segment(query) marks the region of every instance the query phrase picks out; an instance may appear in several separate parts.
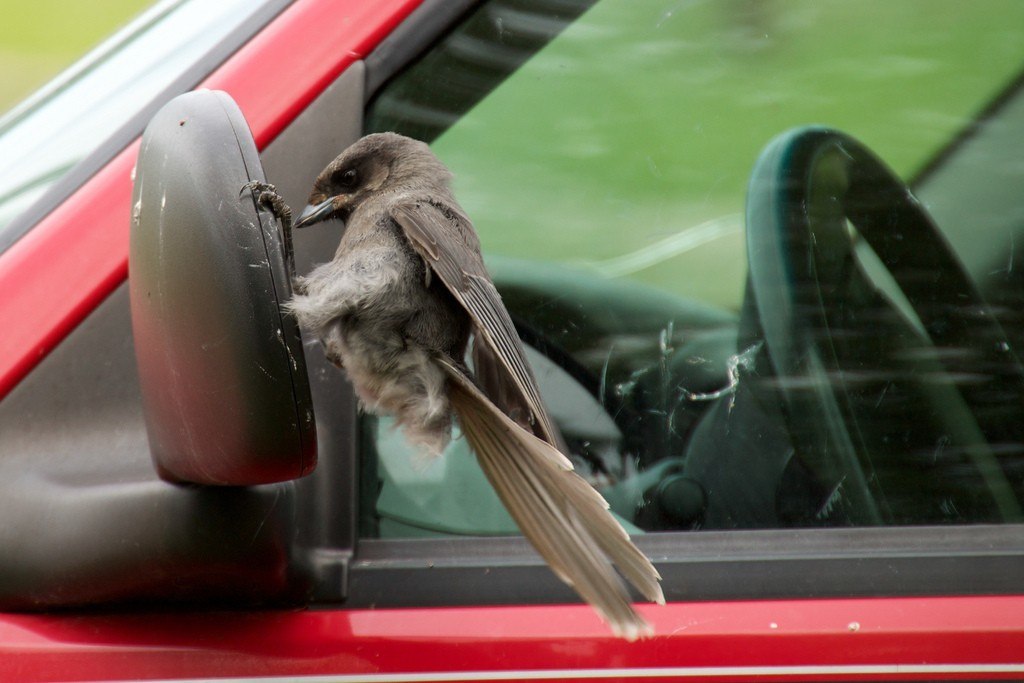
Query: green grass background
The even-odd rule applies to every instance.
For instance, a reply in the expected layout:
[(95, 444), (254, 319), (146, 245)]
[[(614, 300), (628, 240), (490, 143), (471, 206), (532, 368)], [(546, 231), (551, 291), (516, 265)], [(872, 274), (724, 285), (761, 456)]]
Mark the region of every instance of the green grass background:
[(4, 112), (47, 82), (85, 53), (134, 17), (154, 0), (92, 0), (73, 2), (66, 0), (0, 0), (0, 112)]

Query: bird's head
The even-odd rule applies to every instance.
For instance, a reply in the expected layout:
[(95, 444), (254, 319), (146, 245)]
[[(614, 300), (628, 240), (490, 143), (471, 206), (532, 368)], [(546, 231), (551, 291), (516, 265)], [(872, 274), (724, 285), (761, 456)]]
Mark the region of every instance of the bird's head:
[(307, 205), (294, 224), (296, 229), (334, 218), (345, 220), (366, 199), (382, 192), (424, 192), (430, 194), (447, 193), (451, 175), (425, 143), (393, 133), (377, 133), (366, 136), (355, 142), (330, 163), (317, 177)]

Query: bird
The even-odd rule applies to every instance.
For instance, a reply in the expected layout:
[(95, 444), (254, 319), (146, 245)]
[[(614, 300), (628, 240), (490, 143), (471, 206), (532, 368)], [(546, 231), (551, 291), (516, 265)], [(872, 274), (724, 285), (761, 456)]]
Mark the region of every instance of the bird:
[[(650, 624), (634, 609), (622, 575), (649, 601), (665, 604), (659, 573), (611, 513), (604, 498), (574, 471), (561, 437), (543, 401), (514, 324), (484, 264), (477, 232), (452, 192), (452, 174), (425, 143), (396, 133), (374, 133), (358, 139), (324, 168), (314, 182), (308, 205), (294, 221), (295, 230), (336, 218), (344, 222), (344, 231), (333, 259), (294, 279), (293, 295), (287, 305), (302, 329), (318, 338), (327, 358), (346, 373), (364, 410), (393, 417), (409, 442), (438, 455), (450, 440), (455, 420), (488, 480), (525, 537), (556, 574), (594, 608), (616, 636), (632, 640), (653, 634)], [(263, 194), (262, 204), (274, 203), (272, 195)]]

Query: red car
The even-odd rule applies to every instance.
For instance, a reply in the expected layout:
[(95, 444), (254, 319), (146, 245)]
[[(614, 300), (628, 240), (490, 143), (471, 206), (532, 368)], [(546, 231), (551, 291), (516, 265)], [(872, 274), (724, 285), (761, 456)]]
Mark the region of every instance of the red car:
[[(161, 2), (0, 123), (0, 681), (241, 680), (382, 681), (555, 680), (933, 680), (1024, 679), (1024, 253), (1015, 236), (1024, 233), (1024, 6), (1015, 2), (634, 3), (611, 0), (314, 0), (208, 3)], [(425, 140), (454, 171), (456, 194), (478, 228), (492, 274), (515, 320), (578, 471), (599, 490), (662, 575), (668, 605), (637, 605), (655, 635), (632, 643), (618, 640), (521, 538), (459, 438), (439, 460), (423, 461), (386, 420), (360, 414), (345, 379), (281, 312), (291, 273), (330, 259), (344, 226), (336, 223), (290, 236), (241, 189), (247, 180), (269, 179), (292, 206), (302, 206), (318, 171), (359, 134), (389, 129)]]

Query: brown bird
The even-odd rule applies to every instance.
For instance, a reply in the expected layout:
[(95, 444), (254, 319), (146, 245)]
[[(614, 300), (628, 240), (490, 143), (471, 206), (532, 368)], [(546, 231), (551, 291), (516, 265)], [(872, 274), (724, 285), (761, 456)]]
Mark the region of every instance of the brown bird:
[[(483, 263), (476, 231), (450, 191), (451, 174), (426, 144), (390, 132), (363, 137), (330, 163), (317, 178), (308, 205), (294, 224), (297, 228), (337, 217), (347, 225), (334, 259), (295, 281), (295, 295), (289, 305), (302, 327), (318, 337), (329, 359), (345, 370), (366, 410), (394, 416), (410, 441), (438, 454), (450, 440), (453, 413), (487, 477), (517, 525), (557, 575), (595, 608), (616, 634), (631, 640), (651, 632), (649, 625), (633, 610), (627, 590), (611, 563), (649, 600), (664, 604), (659, 574), (608, 510), (606, 501), (575, 472), (559, 448), (561, 439), (543, 403), (513, 323)], [(463, 362), (471, 336), (473, 372)]]

